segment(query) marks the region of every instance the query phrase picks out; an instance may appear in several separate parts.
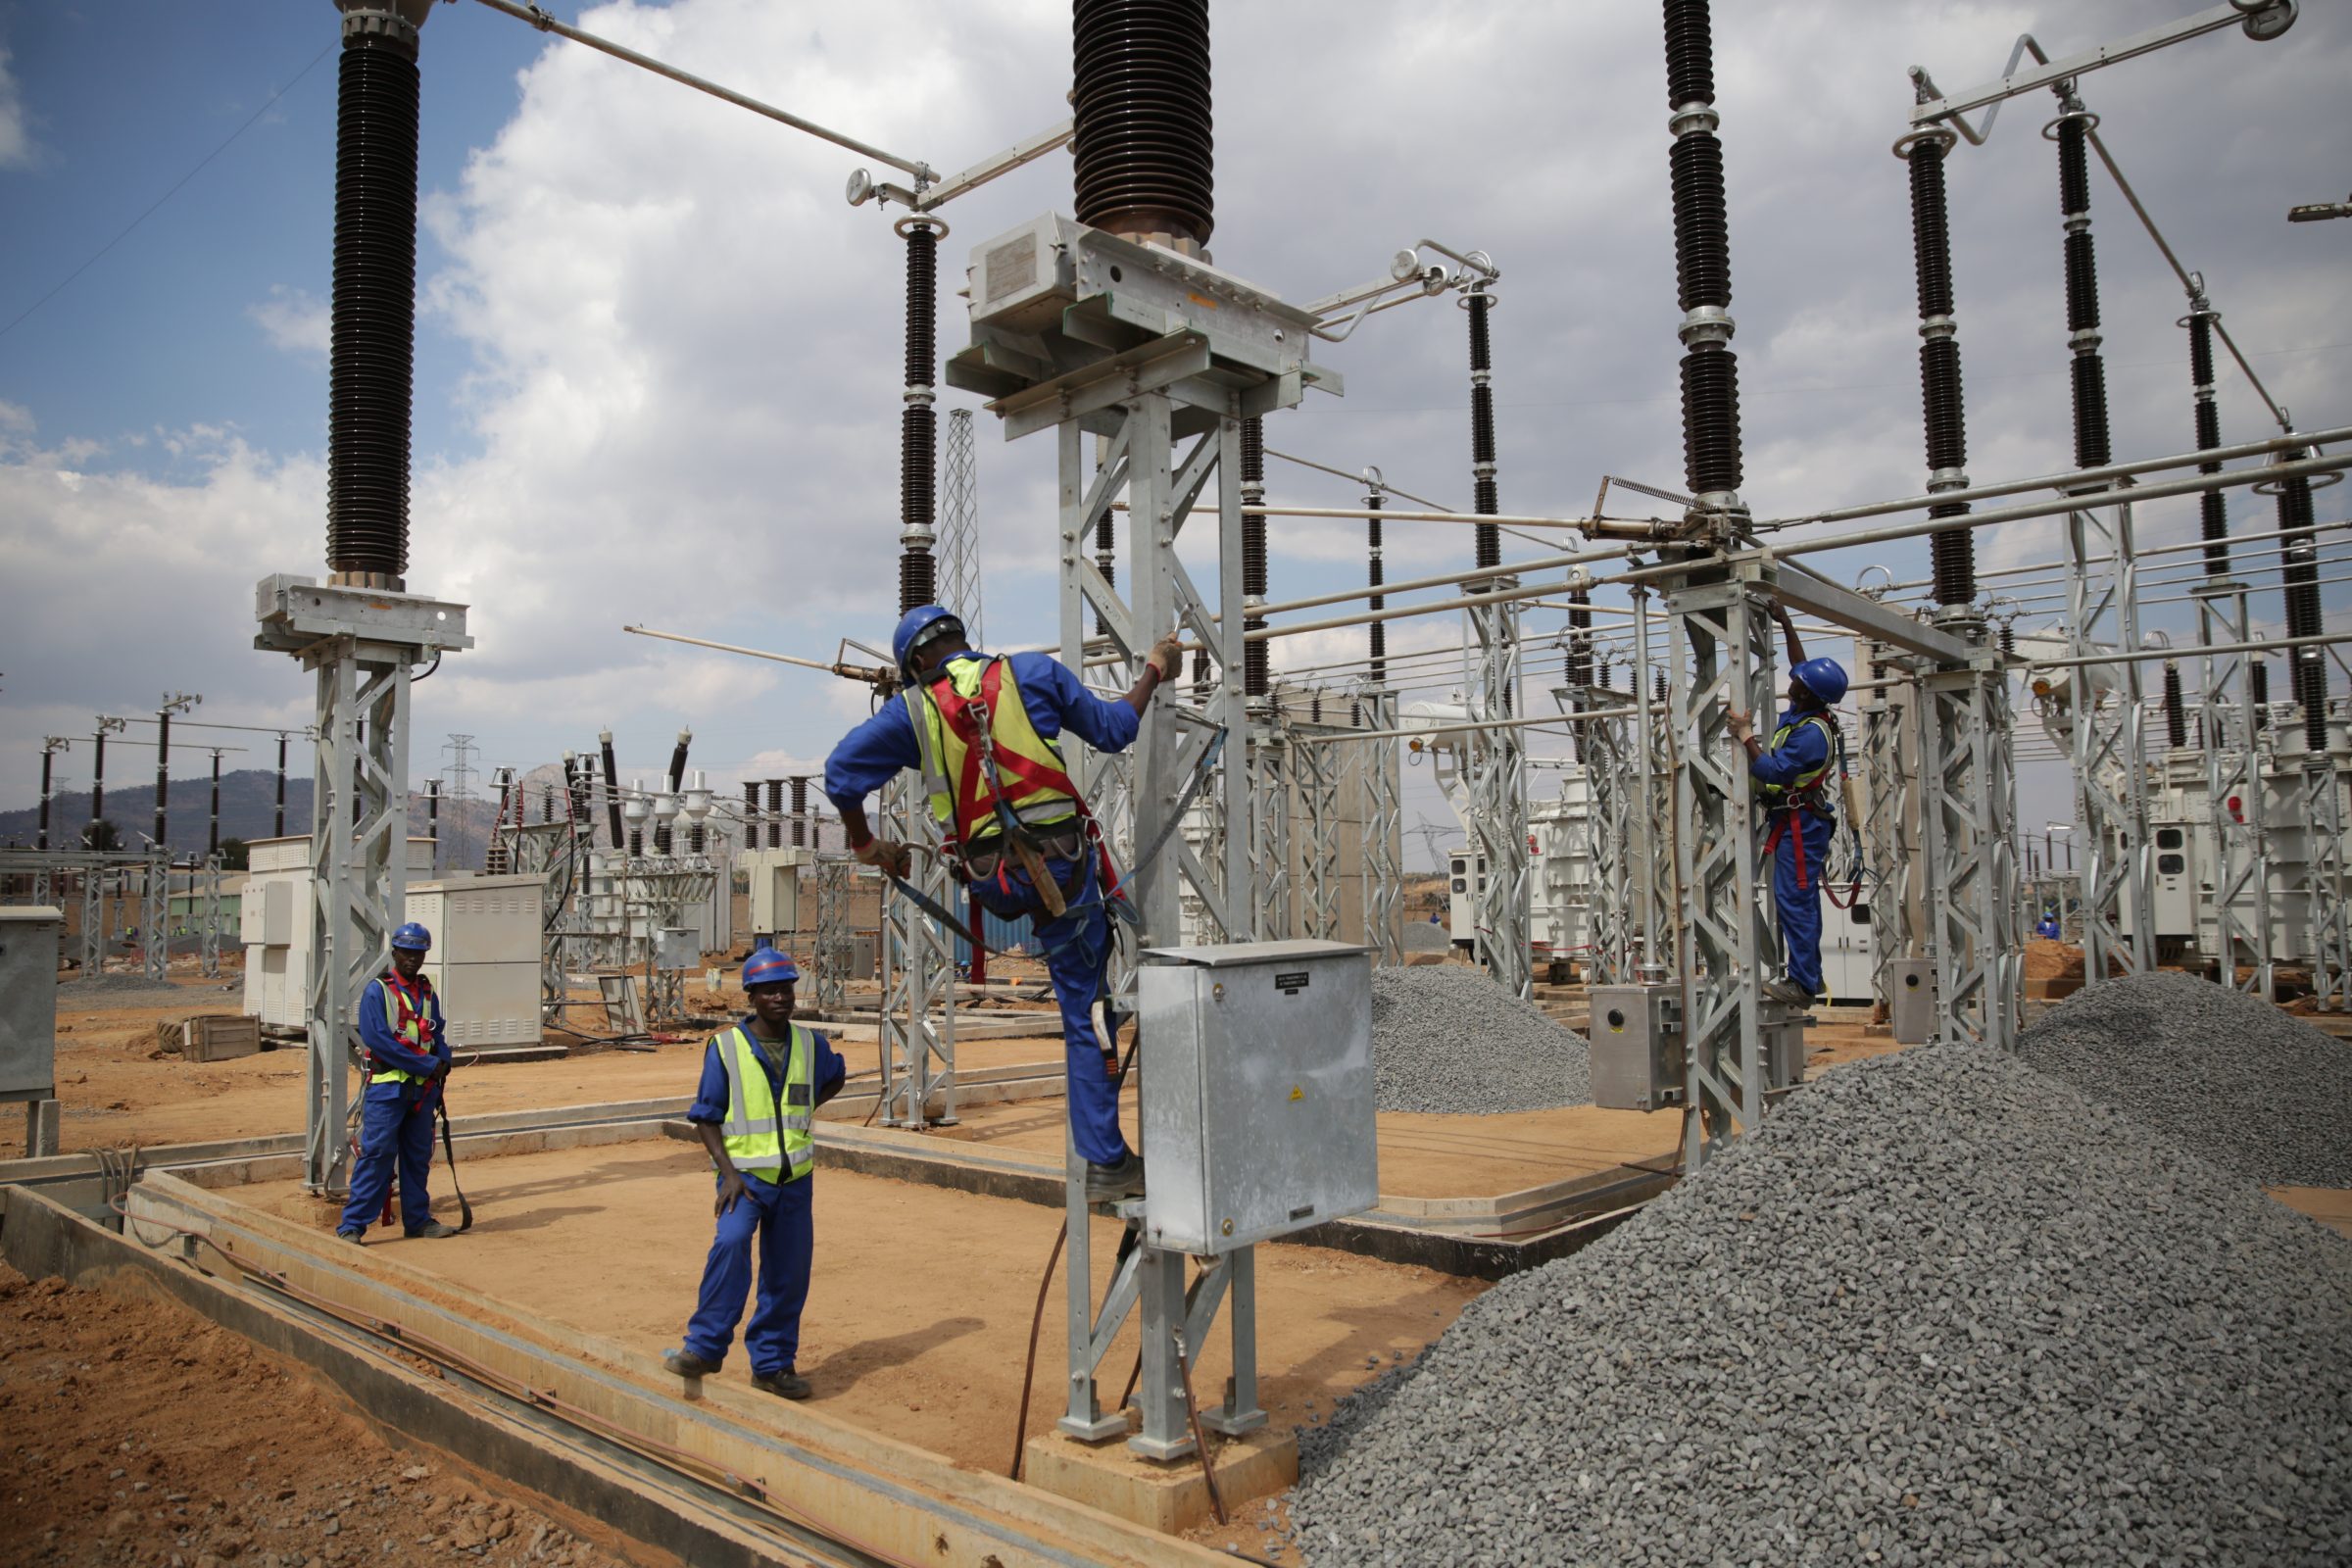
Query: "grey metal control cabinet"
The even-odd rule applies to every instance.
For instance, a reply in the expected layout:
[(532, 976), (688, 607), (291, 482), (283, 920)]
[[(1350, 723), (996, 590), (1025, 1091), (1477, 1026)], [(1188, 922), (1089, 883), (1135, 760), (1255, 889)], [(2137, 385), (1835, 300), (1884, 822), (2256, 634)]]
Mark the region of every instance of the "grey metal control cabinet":
[(1936, 959), (1932, 957), (1897, 958), (1888, 965), (1889, 1016), (1892, 1039), (1900, 1045), (1924, 1044), (1936, 1036)]
[(45, 1097), (54, 1093), (57, 983), (63, 917), (58, 907), (33, 906), (0, 907), (0, 1098), (21, 1099), (28, 1092)]
[(1683, 1102), (1687, 1092), (1687, 1060), (1681, 1019), (1680, 987), (1657, 983), (1592, 987), (1589, 992), (1592, 1093), (1598, 1107), (1648, 1111)]
[(1143, 1142), (1150, 1172), (1143, 1240), (1161, 1249), (1209, 1257), (1376, 1206), (1378, 1199), (1369, 957), (1362, 947), (1319, 940), (1146, 950), (1138, 977)]

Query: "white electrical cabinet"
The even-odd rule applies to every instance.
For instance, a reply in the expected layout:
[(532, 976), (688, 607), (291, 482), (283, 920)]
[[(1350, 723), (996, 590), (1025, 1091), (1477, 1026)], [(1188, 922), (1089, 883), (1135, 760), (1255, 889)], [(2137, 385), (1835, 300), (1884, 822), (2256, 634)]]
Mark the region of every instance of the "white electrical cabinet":
[[(305, 835), (257, 840), (249, 846), (249, 873), (240, 908), (240, 939), (245, 949), (243, 1012), (271, 1027), (300, 1031), (307, 1023), (313, 920), (310, 861), (312, 839)], [(407, 875), (413, 879), (431, 877), (435, 841), (414, 836), (407, 841)]]
[(440, 998), (448, 1042), (454, 1049), (539, 1044), (542, 1038), (541, 984), (543, 879), (536, 875), (478, 877), (412, 885), (407, 892), (407, 919), (424, 924), (434, 940), (424, 970)]
[(813, 852), (800, 846), (747, 850), (738, 857), (738, 863), (747, 873), (752, 942), (783, 946), (776, 939), (787, 936), (801, 926), (800, 868), (814, 863)]
[(1874, 960), (1870, 912), (1867, 903), (1858, 898), (1850, 908), (1839, 908), (1824, 887), (1822, 901), (1823, 929), (1821, 955), (1825, 1000), (1848, 1004), (1868, 1004), (1873, 1000)]
[(1487, 868), (1486, 857), (1456, 850), (1448, 858), (1448, 934), (1453, 944), (1466, 948), (1475, 943), (1479, 901), (1483, 895)]
[(1152, 1043), (1151, 1068), (1143, 1075), (1141, 1118), (1152, 1167), (1143, 1230), (1152, 1246), (1209, 1257), (1376, 1206), (1378, 1200), (1369, 957), (1360, 946), (1318, 940), (1146, 950), (1137, 973), (1140, 1027)]

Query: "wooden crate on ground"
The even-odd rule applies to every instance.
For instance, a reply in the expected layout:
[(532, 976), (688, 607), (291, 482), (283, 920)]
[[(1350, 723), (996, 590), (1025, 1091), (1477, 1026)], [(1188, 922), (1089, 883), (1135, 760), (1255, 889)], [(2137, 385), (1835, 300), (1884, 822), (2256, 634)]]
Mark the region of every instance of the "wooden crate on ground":
[(176, 1026), (165, 1026), (172, 1038), (165, 1049), (176, 1049), (184, 1058), (195, 1063), (229, 1059), (255, 1054), (261, 1050), (260, 1019), (240, 1014), (199, 1014), (180, 1021)]

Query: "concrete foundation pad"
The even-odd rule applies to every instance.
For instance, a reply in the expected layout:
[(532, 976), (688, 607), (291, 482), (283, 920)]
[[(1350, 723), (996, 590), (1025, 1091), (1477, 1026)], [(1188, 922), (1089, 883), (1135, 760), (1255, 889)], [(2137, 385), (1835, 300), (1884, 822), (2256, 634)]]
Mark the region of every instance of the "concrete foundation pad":
[[(1209, 1493), (1197, 1457), (1162, 1463), (1137, 1456), (1122, 1442), (1091, 1446), (1056, 1432), (1030, 1439), (1024, 1447), (1023, 1480), (1036, 1487), (1127, 1521), (1169, 1534), (1179, 1534), (1214, 1517)], [(1298, 1471), (1298, 1448), (1294, 1433), (1263, 1429), (1235, 1440), (1210, 1436), (1210, 1460), (1228, 1517), (1235, 1516), (1246, 1502), (1284, 1492), (1296, 1483)]]

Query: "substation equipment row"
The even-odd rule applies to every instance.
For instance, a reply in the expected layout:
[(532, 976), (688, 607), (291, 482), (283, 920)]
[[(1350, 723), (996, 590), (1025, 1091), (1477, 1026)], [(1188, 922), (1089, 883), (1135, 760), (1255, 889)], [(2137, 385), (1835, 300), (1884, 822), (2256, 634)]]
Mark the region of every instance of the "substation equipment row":
[[(1210, 258), (1214, 215), (1206, 0), (1083, 0), (1075, 7), (1073, 117), (952, 176), (677, 72), (508, 0), (480, 3), (850, 148), (910, 183), (853, 176), (850, 201), (897, 203), (907, 276), (899, 608), (958, 599), (977, 574), (943, 556), (937, 490), (937, 266), (947, 201), (1068, 144), (1076, 160), (1076, 213), (1050, 211), (969, 250), (967, 343), (947, 361), (949, 385), (984, 396), (1010, 440), (1052, 434), (1058, 476), (1059, 657), (1119, 686), (1171, 628), (1199, 651), (1122, 757), (1070, 757), (1128, 884), (1139, 926), (1113, 975), (1114, 1006), (1200, 1075), (1214, 1116), (1163, 1122), (1144, 1093), (1152, 1197), (1119, 1205), (1128, 1226), (1106, 1295), (1095, 1300), (1082, 1161), (1068, 1157), (1066, 1433), (1097, 1442), (1129, 1433), (1096, 1374), (1125, 1317), (1143, 1322), (1140, 1451), (1165, 1458), (1191, 1450), (1191, 1420), (1238, 1432), (1264, 1420), (1254, 1401), (1252, 1244), (1369, 1202), (1370, 1117), (1337, 1105), (1314, 1143), (1328, 1183), (1291, 1161), (1285, 1138), (1226, 1139), (1302, 1079), (1273, 1012), (1217, 1014), (1224, 994), (1337, 998), (1327, 1060), (1349, 1083), (1369, 1049), (1360, 957), (1333, 941), (1397, 956), (1401, 758), (1435, 743), (1475, 862), (1470, 948), (1504, 990), (1529, 994), (1538, 882), (1530, 821), (1580, 846), (1595, 1019), (1622, 1015), (1636, 1051), (1593, 1029), (1620, 1101), (1680, 1104), (1691, 1166), (1761, 1116), (1801, 1071), (1801, 1012), (1764, 994), (1777, 950), (1750, 780), (1726, 715), (1773, 709), (1775, 604), (1861, 638), (1861, 797), (1869, 863), (1896, 885), (1870, 900), (1882, 998), (1932, 997), (1921, 1029), (1999, 1047), (2018, 1029), (2020, 938), (2012, 658), (1976, 583), (1973, 529), (2034, 516), (2064, 519), (2068, 650), (2039, 660), (2078, 777), (2082, 927), (2091, 982), (2156, 961), (2163, 806), (2203, 817), (2213, 847), (2215, 956), (2242, 984), (2290, 950), (2310, 958), (2326, 999), (2343, 994), (2342, 747), (2330, 738), (2309, 492), (2334, 429), (2224, 448), (2210, 422), (2210, 343), (2198, 373), (2198, 451), (2118, 465), (2108, 446), (2081, 76), (2224, 26), (2274, 38), (2294, 19), (2286, 0), (2250, 0), (1954, 95), (1920, 84), (1904, 138), (1917, 236), (1929, 493), (1868, 507), (1760, 519), (1743, 498), (1726, 202), (1707, 5), (1664, 0), (1687, 484), (1668, 519), (1519, 517), (1499, 510), (1493, 318), (1502, 272), (1485, 253), (1421, 240), (1371, 281), (1300, 307)], [(407, 467), (420, 0), (343, 0), (326, 581), (278, 574), (259, 585), (260, 647), (296, 658), (317, 681), (318, 789), (309, 857), (309, 1183), (341, 1189), (351, 1005), (407, 908), (408, 756), (412, 673), (469, 645), (466, 609), (409, 587)], [(2067, 473), (1974, 486), (1967, 463), (1943, 183), (1946, 156), (2011, 96), (2054, 91), (2077, 466)], [(1394, 307), (1435, 298), (1459, 305), (1469, 329), (1473, 514), (1401, 510), (1372, 474), (1362, 508), (1290, 508), (1266, 502), (1264, 421), (1344, 383), (1315, 354)], [(2260, 644), (2222, 536), (2200, 608), (2204, 789), (2183, 758), (2145, 761), (2132, 506), (2260, 480), (2278, 491), (2291, 640)], [(557, 972), (640, 957), (721, 882), (707, 842), (638, 844), (618, 822), (596, 850), (575, 774), (562, 822), (501, 829), (509, 869), (565, 883)], [(914, 1125), (954, 1113), (955, 946), (908, 901), (889, 899), (881, 938), (892, 1118)], [(1267, 590), (1268, 516), (1359, 517), (1372, 558), (1365, 589), (1281, 605)], [(1463, 620), (1459, 715), (1404, 712), (1383, 642), (1388, 620), (1444, 612)], [(1834, 584), (1802, 560), (1830, 548), (1925, 537), (1936, 564), (1927, 609)], [(1354, 624), (1369, 628), (1363, 676), (1319, 697), (1276, 690), (1271, 639)], [(1406, 584), (1382, 581), (1381, 528), (1401, 521), (1473, 527), (1469, 569)], [(1566, 595), (1565, 714), (1527, 714), (1523, 609)], [(1572, 722), (1585, 760), (1573, 807), (1531, 809), (1527, 728)], [(1194, 1410), (1187, 1364), (1224, 1308), (1236, 1373), (1216, 1409)], [(1624, 686), (1605, 677), (1595, 588), (1630, 593)], [(1506, 564), (1503, 528), (1570, 524), (1591, 541), (1574, 551)], [(2257, 646), (2291, 651), (2294, 690), (2275, 705), (2251, 688)], [(885, 804), (888, 833), (938, 849), (909, 780)], [(1228, 1184), (1255, 1185), (1255, 1219), (1224, 1235), (1216, 1206)], [(842, 862), (818, 857), (819, 923), (848, 897)], [(953, 897), (942, 855), (915, 858), (931, 899)], [(1363, 609), (1276, 625), (1274, 615), (1360, 599)], [(1787, 535), (1910, 511), (1927, 520)], [(1391, 608), (1388, 595), (1431, 587), (1455, 598)]]

